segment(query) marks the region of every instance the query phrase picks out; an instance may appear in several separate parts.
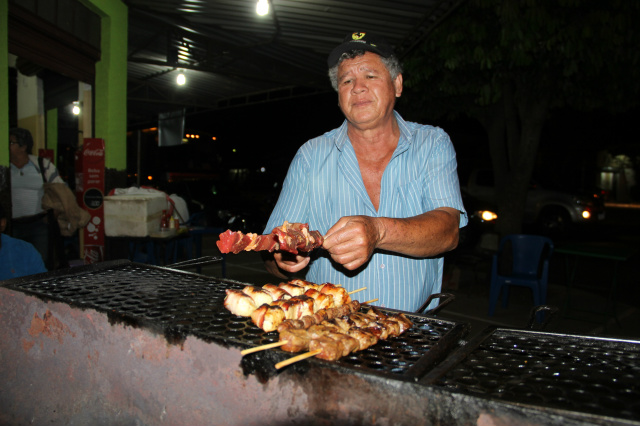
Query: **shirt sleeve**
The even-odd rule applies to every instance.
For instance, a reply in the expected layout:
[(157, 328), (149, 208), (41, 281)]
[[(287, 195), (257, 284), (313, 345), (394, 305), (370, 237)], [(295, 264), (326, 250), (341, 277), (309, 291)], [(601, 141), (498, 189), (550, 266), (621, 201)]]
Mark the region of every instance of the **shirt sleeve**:
[(461, 214), (459, 226), (462, 227), (466, 225), (468, 220), (467, 215), (462, 200), (457, 169), (456, 154), (452, 143), (448, 135), (440, 129), (436, 138), (433, 153), (428, 157), (426, 171), (426, 176), (424, 188), (424, 198), (430, 204), (426, 207), (431, 210), (441, 207), (451, 207), (459, 210)]

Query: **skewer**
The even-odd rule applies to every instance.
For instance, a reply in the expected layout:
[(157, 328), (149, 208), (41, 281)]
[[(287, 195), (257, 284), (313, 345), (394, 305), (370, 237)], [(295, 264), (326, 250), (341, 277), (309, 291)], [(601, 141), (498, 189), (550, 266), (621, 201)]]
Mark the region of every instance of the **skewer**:
[[(241, 351), (241, 355), (245, 355), (261, 351), (279, 347), (285, 345), (288, 341), (281, 341), (275, 342), (258, 346)], [(378, 300), (377, 298), (362, 303), (361, 305), (368, 304), (372, 303)]]
[(349, 292), (346, 294), (351, 295), (357, 293), (361, 291), (363, 291), (367, 289), (367, 287), (362, 287), (362, 288)]
[(278, 369), (282, 368), (286, 366), (305, 359), (311, 357), (312, 357), (322, 352), (322, 349), (318, 349), (313, 351), (298, 355), (281, 362), (275, 364), (275, 368)]
[(240, 352), (242, 356), (252, 353), (277, 347), (282, 346), (288, 342), (284, 341), (279, 341), (277, 342), (270, 343), (268, 344), (262, 345), (252, 348), (246, 349)]
[[(321, 345), (321, 349), (313, 350), (297, 356), (293, 357), (288, 360), (276, 364), (276, 370), (296, 362), (322, 353), (324, 349), (324, 343), (317, 342)], [(384, 336), (385, 337), (380, 336), (379, 339), (385, 340), (389, 337), (397, 337), (413, 325), (408, 319), (409, 327), (405, 328), (400, 327), (395, 330), (389, 329), (388, 335)], [(379, 312), (375, 316), (381, 315), (383, 319), (388, 318), (392, 320), (398, 316), (394, 315), (388, 317)], [(342, 331), (336, 331), (336, 334), (346, 334)], [(365, 348), (376, 343), (374, 342), (365, 346)], [(308, 347), (313, 347), (314, 340)], [(330, 358), (322, 358), (325, 359), (336, 360), (332, 357)], [(329, 333), (329, 340), (331, 340), (331, 333)], [(338, 354), (338, 357), (343, 356), (344, 352), (343, 351), (342, 355)], [(349, 353), (354, 349), (348, 349)], [(365, 349), (360, 346), (360, 350)], [(398, 321), (399, 326), (401, 321)], [(326, 355), (332, 355), (331, 353)]]

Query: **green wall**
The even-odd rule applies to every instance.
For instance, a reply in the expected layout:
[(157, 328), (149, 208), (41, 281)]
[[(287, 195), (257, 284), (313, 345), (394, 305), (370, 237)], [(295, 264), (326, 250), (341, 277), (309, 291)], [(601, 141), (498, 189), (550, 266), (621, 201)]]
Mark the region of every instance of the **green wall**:
[(121, 0), (81, 0), (83, 4), (98, 14), (101, 18), (101, 59), (96, 65), (96, 74), (94, 91), (95, 101), (95, 119), (94, 134), (96, 138), (105, 139), (106, 156), (105, 160), (106, 168), (126, 172), (127, 91), (127, 56), (128, 34), (128, 9)]
[[(120, 171), (126, 171), (127, 91), (127, 55), (128, 33), (128, 11), (126, 5), (120, 0), (79, 0), (101, 17), (101, 59), (96, 65), (96, 74), (94, 90), (95, 102), (95, 125), (93, 130), (95, 137), (105, 139), (106, 157), (106, 167)], [(9, 166), (8, 133), (9, 125), (8, 64), (8, 0), (0, 0), (0, 89), (0, 127), (0, 131), (3, 136), (0, 140), (0, 166)]]
[(3, 88), (0, 91), (0, 131), (2, 136), (0, 138), (0, 166), (9, 167), (9, 146), (8, 142), (9, 124), (9, 119), (8, 66), (8, 0), (0, 0), (0, 88)]

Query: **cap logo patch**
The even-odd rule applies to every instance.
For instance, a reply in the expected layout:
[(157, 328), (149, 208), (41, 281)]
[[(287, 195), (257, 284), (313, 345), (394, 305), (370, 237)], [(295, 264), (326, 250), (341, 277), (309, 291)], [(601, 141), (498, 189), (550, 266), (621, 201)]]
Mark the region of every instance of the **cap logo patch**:
[(363, 38), (366, 34), (367, 33), (357, 32), (352, 34), (352, 39), (355, 40), (359, 40)]

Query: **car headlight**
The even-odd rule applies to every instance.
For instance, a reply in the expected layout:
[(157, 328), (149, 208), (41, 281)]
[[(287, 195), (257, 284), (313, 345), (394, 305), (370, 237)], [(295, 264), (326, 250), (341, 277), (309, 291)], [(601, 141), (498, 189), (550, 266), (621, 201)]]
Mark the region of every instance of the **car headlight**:
[(483, 222), (484, 221), (488, 222), (496, 220), (498, 216), (495, 212), (487, 210), (479, 210), (474, 213), (475, 216), (480, 218)]

